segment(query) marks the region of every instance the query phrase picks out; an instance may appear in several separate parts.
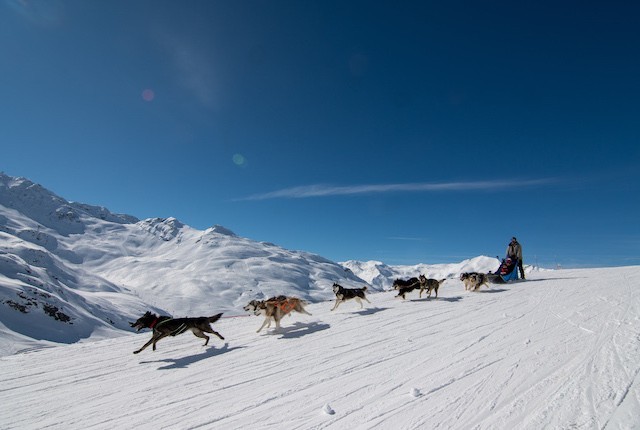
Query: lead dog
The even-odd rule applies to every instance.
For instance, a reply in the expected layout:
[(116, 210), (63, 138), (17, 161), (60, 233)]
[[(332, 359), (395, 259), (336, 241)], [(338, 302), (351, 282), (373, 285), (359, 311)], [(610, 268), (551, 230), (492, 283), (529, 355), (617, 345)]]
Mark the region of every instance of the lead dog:
[(372, 303), (366, 298), (365, 293), (367, 287), (353, 289), (351, 288), (345, 288), (335, 282), (333, 285), (333, 291), (336, 296), (335, 304), (331, 311), (336, 310), (339, 304), (347, 301), (353, 299), (359, 303), (361, 308), (363, 307), (362, 300)]
[(262, 325), (256, 332), (260, 332), (265, 326), (270, 327), (272, 318), (275, 322), (277, 330), (280, 328), (280, 322), (283, 317), (289, 314), (293, 311), (309, 315), (312, 315), (303, 308), (307, 303), (304, 301), (295, 297), (279, 296), (277, 297), (273, 297), (267, 300), (253, 300), (243, 307), (244, 311), (252, 312), (256, 315), (264, 315), (265, 319)]
[(435, 290), (435, 298), (439, 297), (438, 296), (438, 289), (441, 283), (447, 279), (435, 280), (437, 279), (427, 279), (423, 274), (419, 275), (420, 291), (419, 297), (421, 298), (422, 292), (426, 289), (428, 293), (428, 297), (431, 297), (431, 292)]
[(222, 336), (211, 328), (210, 324), (218, 320), (222, 315), (222, 313), (209, 317), (183, 318), (172, 318), (168, 316), (158, 316), (148, 311), (135, 322), (129, 324), (138, 331), (144, 328), (148, 328), (152, 329), (152, 338), (138, 350), (134, 351), (134, 354), (138, 354), (148, 346), (153, 344), (153, 350), (156, 351), (156, 343), (161, 339), (168, 336), (175, 336), (183, 333), (189, 330), (196, 336), (205, 339), (204, 347), (208, 344), (210, 338), (203, 333), (211, 333), (224, 340)]
[(488, 288), (490, 288), (488, 284), (489, 278), (486, 274), (475, 272), (465, 272), (460, 275), (460, 280), (462, 280), (465, 286), (465, 290), (470, 291), (478, 291), (483, 284)]

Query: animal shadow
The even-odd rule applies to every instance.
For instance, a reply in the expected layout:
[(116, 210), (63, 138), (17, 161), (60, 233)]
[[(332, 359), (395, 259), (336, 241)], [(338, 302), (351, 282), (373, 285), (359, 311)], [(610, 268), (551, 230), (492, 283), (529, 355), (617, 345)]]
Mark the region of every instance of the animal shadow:
[(354, 314), (361, 315), (372, 315), (383, 311), (389, 309), (387, 308), (382, 308), (374, 307), (372, 308), (368, 308), (360, 310), (353, 312)]
[(527, 278), (526, 280), (519, 279), (517, 283), (531, 283), (535, 282), (552, 281), (562, 280), (573, 279), (584, 279), (584, 277), (554, 277), (550, 278), (545, 278), (531, 279)]
[(441, 297), (437, 299), (438, 301), (453, 302), (457, 302), (461, 300), (462, 300), (462, 296), (456, 296), (454, 297)]
[(461, 300), (462, 298), (461, 296), (458, 296), (454, 297), (440, 297), (436, 298), (434, 297), (428, 298), (411, 299), (407, 301), (414, 302), (427, 302), (434, 301), (439, 302), (437, 301), (452, 302), (457, 302)]
[(301, 322), (297, 322), (291, 326), (282, 327), (278, 330), (274, 330), (272, 334), (280, 335), (279, 339), (287, 339), (300, 338), (304, 336), (330, 328), (329, 324), (314, 322), (306, 324)]
[(226, 342), (222, 348), (217, 348), (213, 346), (207, 347), (205, 351), (198, 354), (172, 359), (174, 358), (151, 361), (147, 361), (141, 362), (141, 364), (157, 362), (158, 363), (168, 363), (167, 365), (159, 367), (158, 370), (164, 370), (180, 368), (185, 368), (195, 363), (203, 360), (209, 358), (230, 352), (237, 349), (244, 348), (242, 347), (230, 347)]

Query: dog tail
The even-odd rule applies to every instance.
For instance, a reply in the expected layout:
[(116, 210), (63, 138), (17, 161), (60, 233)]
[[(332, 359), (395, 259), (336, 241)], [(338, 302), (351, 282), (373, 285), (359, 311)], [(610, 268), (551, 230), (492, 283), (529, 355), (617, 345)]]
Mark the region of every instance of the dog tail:
[(210, 317), (208, 317), (208, 319), (209, 323), (212, 323), (220, 319), (223, 314), (221, 313), (218, 314)]
[(362, 289), (363, 292), (367, 290), (367, 286), (364, 286)]

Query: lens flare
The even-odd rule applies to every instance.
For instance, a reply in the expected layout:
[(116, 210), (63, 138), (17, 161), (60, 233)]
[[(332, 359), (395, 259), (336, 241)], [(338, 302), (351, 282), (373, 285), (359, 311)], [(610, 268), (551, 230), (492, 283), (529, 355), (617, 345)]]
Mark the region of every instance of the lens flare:
[(232, 158), (234, 164), (241, 166), (245, 165), (246, 161), (245, 157), (241, 154), (234, 154)]
[(150, 102), (155, 98), (155, 94), (153, 90), (149, 89), (145, 89), (142, 93), (142, 97), (144, 101)]

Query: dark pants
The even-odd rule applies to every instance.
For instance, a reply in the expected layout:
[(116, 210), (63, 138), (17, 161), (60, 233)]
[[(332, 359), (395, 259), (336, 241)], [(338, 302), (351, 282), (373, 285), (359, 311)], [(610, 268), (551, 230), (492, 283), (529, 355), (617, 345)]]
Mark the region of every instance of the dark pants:
[(520, 275), (521, 279), (525, 279), (525, 274), (523, 266), (523, 264), (522, 260), (518, 260), (518, 268), (520, 272)]
[(523, 261), (515, 256), (509, 256), (508, 254), (507, 258), (511, 258), (512, 260), (516, 260), (517, 258), (517, 266), (520, 274), (520, 278), (523, 279), (525, 279), (525, 274), (523, 266)]

